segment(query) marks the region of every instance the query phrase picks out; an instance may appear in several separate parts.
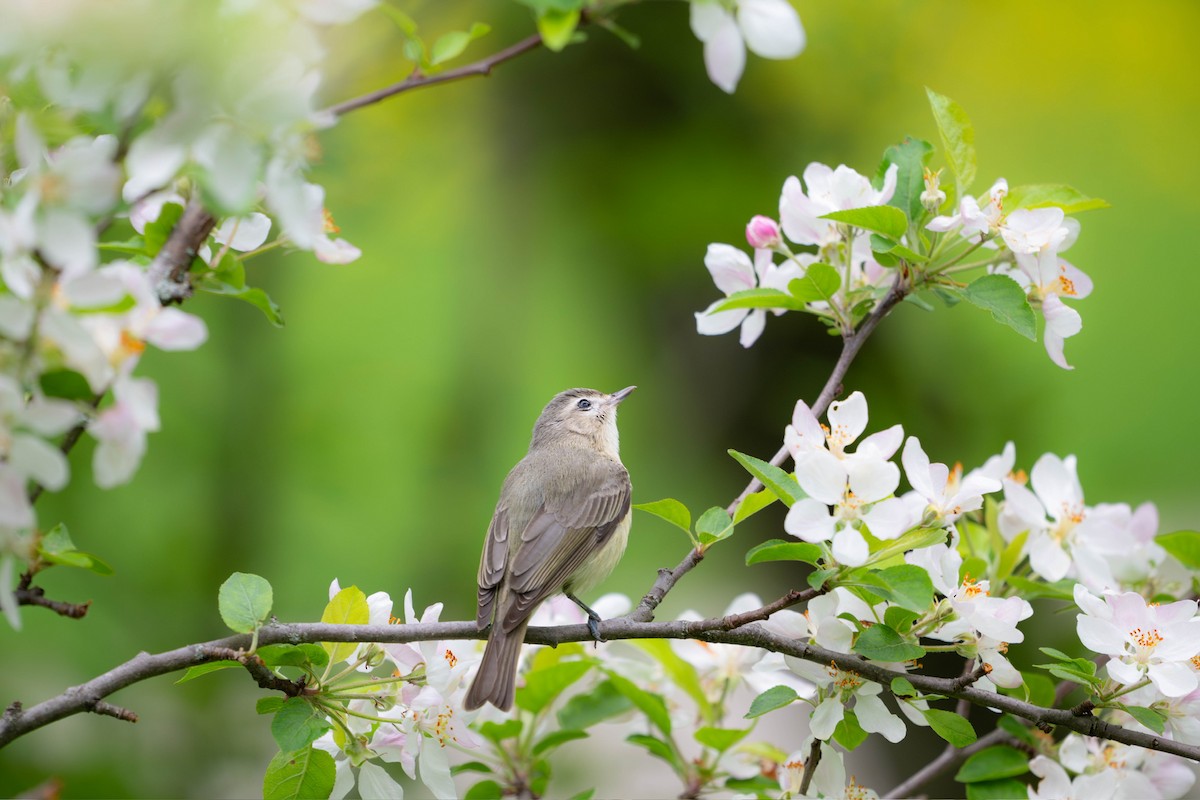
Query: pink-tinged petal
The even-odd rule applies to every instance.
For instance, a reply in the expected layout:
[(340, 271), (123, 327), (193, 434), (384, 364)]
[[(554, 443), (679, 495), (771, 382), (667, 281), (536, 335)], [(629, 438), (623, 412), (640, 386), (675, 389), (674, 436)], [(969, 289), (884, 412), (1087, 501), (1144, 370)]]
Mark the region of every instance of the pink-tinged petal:
[(842, 461), (825, 449), (813, 449), (801, 454), (796, 460), (796, 477), (802, 489), (810, 497), (829, 505), (840, 503), (844, 498), (847, 485), (847, 471)]
[(131, 145), (125, 160), (126, 171), (128, 178), (122, 190), (122, 197), (131, 203), (153, 191), (169, 184), (186, 161), (187, 147), (174, 139), (174, 131), (167, 131), (167, 122), (139, 136)]
[(1112, 620), (1112, 607), (1103, 600), (1093, 594), (1082, 585), (1076, 584), (1073, 589), (1074, 601), (1087, 615), (1104, 620)]
[(868, 409), (865, 397), (861, 391), (856, 391), (844, 400), (831, 402), (827, 415), (831, 429), (830, 440), (840, 439), (843, 444), (848, 444), (856, 440), (865, 429), (868, 421)]
[(866, 563), (869, 557), (869, 548), (865, 539), (859, 531), (853, 528), (846, 527), (838, 531), (833, 538), (831, 550), (833, 557), (841, 564), (852, 567), (860, 566)]
[(890, 201), (894, 194), (896, 188), (898, 176), (898, 165), (894, 163), (889, 166), (885, 174), (883, 184), (879, 191), (872, 199), (871, 205), (885, 205)]
[(797, 454), (800, 450), (825, 449), (826, 437), (824, 430), (808, 405), (802, 400), (798, 400), (793, 410), (791, 429), (794, 434), (796, 447), (792, 448), (793, 455)]
[(271, 227), (271, 219), (260, 212), (254, 212), (246, 216), (225, 219), (212, 236), (218, 244), (228, 245), (231, 249), (241, 252), (253, 250), (265, 243)]
[(26, 494), (26, 477), (8, 464), (0, 462), (0, 525), (12, 528), (20, 528), (31, 527), (35, 522), (33, 511)]
[(715, 284), (719, 290), (728, 295), (755, 287), (757, 278), (751, 259), (745, 252), (728, 244), (713, 243), (708, 246), (704, 261), (706, 267), (709, 271)]
[(911, 436), (907, 439), (902, 455), (902, 461), (909, 483), (919, 494), (928, 499), (942, 495), (945, 487), (945, 481), (939, 486), (935, 486), (930, 476), (930, 461), (916, 437)]
[(739, 0), (737, 11), (737, 20), (749, 49), (761, 57), (773, 59), (788, 59), (799, 55), (805, 47), (805, 33), (798, 14), (787, 0)]
[[(41, 279), (42, 270), (34, 260), (27, 255), (16, 253), (12, 255), (0, 258), (0, 275), (9, 291), (18, 298), (25, 300), (29, 300), (33, 298), (35, 288)], [(5, 230), (3, 212), (0, 210), (0, 241), (15, 238), (12, 231)]]
[(1049, 207), (1034, 209), (1018, 209), (1010, 213), (1001, 232), (1002, 237), (1012, 252), (1032, 253), (1049, 246), (1054, 235), (1062, 225), (1064, 214), (1061, 208)]
[(819, 542), (828, 540), (833, 536), (835, 529), (835, 522), (826, 505), (811, 498), (805, 498), (796, 502), (789, 511), (785, 519), (785, 532), (809, 542)]
[(15, 595), (13, 578), (14, 570), (14, 560), (12, 554), (5, 554), (0, 560), (0, 610), (6, 618), (12, 628), (19, 631), (22, 627), (18, 603)]
[(1054, 363), (1064, 369), (1074, 369), (1065, 359), (1063, 352), (1064, 339), (1077, 334), (1082, 328), (1081, 318), (1078, 312), (1062, 303), (1057, 295), (1048, 295), (1043, 299), (1042, 308), (1046, 324), (1043, 335), (1044, 345), (1049, 356)]
[(39, 437), (27, 434), (18, 434), (13, 436), (8, 455), (9, 463), (15, 468), (51, 491), (57, 491), (65, 486), (69, 478), (69, 468), (65, 457), (60, 450)]
[(1028, 550), (1031, 567), (1040, 576), (1051, 582), (1059, 580), (1065, 577), (1071, 566), (1071, 559), (1060, 544), (1046, 533), (1030, 537), (1028, 544)]
[(1057, 294), (1078, 299), (1083, 299), (1090, 295), (1094, 287), (1091, 278), (1085, 273), (1066, 261), (1058, 258), (1059, 284)]
[(812, 203), (805, 194), (797, 177), (791, 176), (785, 180), (780, 199), (780, 223), (787, 238), (796, 244), (813, 245), (821, 243), (829, 226), (828, 221), (819, 220), (817, 216), (833, 209), (827, 209), (817, 214), (812, 211)]
[(36, 396), (30, 400), (20, 417), (23, 426), (43, 436), (55, 436), (65, 432), (76, 424), (82, 417), (73, 402)]
[(1040, 531), (1047, 527), (1046, 513), (1041, 501), (1030, 489), (1009, 479), (1004, 479), (1005, 499), (1001, 506), (998, 519), (1002, 535), (1010, 541), (1024, 531)]
[(97, 264), (96, 235), (93, 227), (84, 216), (62, 209), (51, 209), (43, 212), (37, 226), (38, 241), (40, 250), (50, 264), (60, 269), (68, 277), (78, 275), (93, 269)]
[(1038, 459), (1030, 473), (1030, 485), (1052, 518), (1056, 520), (1073, 511), (1082, 510), (1083, 500), (1083, 491), (1077, 475), (1075, 456), (1064, 459), (1052, 453), (1046, 453)]
[(1189, 599), (1185, 599), (1166, 604), (1158, 605), (1155, 609), (1158, 624), (1165, 625), (1188, 624), (1197, 613), (1197, 601)]
[[(146, 449), (146, 434), (139, 429), (130, 429), (128, 437), (116, 438), (103, 438), (95, 448), (93, 459), (93, 474), (96, 484), (101, 488), (111, 488), (129, 481), (138, 467)], [(95, 428), (104, 421), (103, 416), (91, 427)]]
[(962, 223), (961, 216), (957, 214), (953, 215), (943, 215), (937, 216), (926, 225), (926, 229), (938, 232), (947, 232), (959, 227)]
[(712, 311), (725, 301), (723, 299), (714, 302), (704, 311), (695, 313), (697, 331), (702, 335), (720, 335), (731, 331), (739, 326), (748, 315), (749, 309), (733, 309), (717, 312)]
[(1144, 676), (1142, 670), (1137, 664), (1125, 661), (1120, 658), (1113, 658), (1106, 665), (1110, 677), (1117, 682), (1126, 685), (1131, 685), (1140, 682)]
[(114, 305), (124, 299), (127, 293), (125, 284), (118, 278), (103, 271), (86, 273), (59, 283), (63, 295), (72, 308), (102, 308)]
[(851, 458), (846, 460), (849, 478), (849, 486), (861, 503), (874, 503), (892, 495), (900, 483), (900, 468), (892, 462), (869, 458)]
[[(359, 791), (362, 797), (378, 798), (378, 800), (403, 800), (404, 796), (403, 787), (399, 784), (381, 767), (369, 761), (365, 761), (359, 766), (358, 783)], [(425, 749), (435, 749), (430, 746)]]
[(1077, 633), (1082, 644), (1090, 650), (1097, 653), (1112, 655), (1124, 651), (1125, 633), (1114, 625), (1111, 621), (1086, 615), (1077, 615)]
[(1055, 249), (1060, 253), (1070, 248), (1076, 241), (1080, 232), (1081, 227), (1079, 221), (1072, 217), (1068, 217), (1063, 220), (1060, 230), (1061, 238), (1055, 242)]
[(334, 264), (345, 264), (354, 262), (363, 255), (361, 249), (341, 238), (331, 239), (326, 236), (319, 236), (314, 240), (313, 251), (316, 258), (323, 263)]
[(827, 740), (832, 736), (835, 729), (844, 717), (844, 707), (841, 701), (835, 697), (829, 697), (820, 704), (814, 711), (810, 719), (810, 731), (816, 739)]
[(882, 431), (877, 432), (866, 437), (859, 443), (856, 449), (856, 455), (862, 455), (872, 454), (883, 460), (888, 460), (893, 456), (903, 442), (903, 430), (902, 425), (896, 424)]
[(855, 712), (863, 730), (869, 733), (879, 733), (892, 743), (896, 743), (904, 739), (907, 729), (903, 721), (889, 711), (878, 696), (860, 694), (856, 697)]
[(722, 28), (729, 16), (718, 0), (698, 0), (689, 4), (690, 26), (694, 35), (702, 42), (709, 40)]
[(1159, 691), (1164, 695), (1171, 698), (1181, 697), (1197, 689), (1199, 684), (1196, 671), (1188, 664), (1180, 662), (1165, 662), (1167, 663), (1151, 664), (1147, 670), (1147, 675)]
[(765, 327), (766, 321), (766, 312), (762, 309), (752, 309), (742, 324), (739, 340), (741, 345), (745, 348), (750, 348), (761, 335)]
[(704, 44), (704, 59), (708, 76), (717, 87), (730, 94), (734, 92), (745, 67), (746, 53), (741, 33), (737, 26), (733, 16), (722, 10), (723, 18), (718, 26)]
[(755, 215), (746, 226), (746, 236), (748, 244), (753, 248), (770, 250), (781, 242), (781, 233), (779, 225), (776, 221), (763, 215)]
[(1073, 796), (1071, 780), (1067, 773), (1059, 763), (1045, 756), (1039, 755), (1029, 761), (1029, 770), (1041, 779), (1036, 791), (1030, 786), (1029, 796), (1030, 800), (1060, 800)]
[(165, 308), (156, 314), (144, 330), (145, 340), (162, 350), (173, 351), (195, 350), (207, 340), (208, 332), (204, 321), (194, 315), (172, 308)]

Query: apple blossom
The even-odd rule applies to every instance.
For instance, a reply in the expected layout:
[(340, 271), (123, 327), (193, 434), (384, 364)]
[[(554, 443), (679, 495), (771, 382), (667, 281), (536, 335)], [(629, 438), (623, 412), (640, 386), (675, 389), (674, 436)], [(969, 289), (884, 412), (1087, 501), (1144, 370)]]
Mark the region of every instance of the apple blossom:
[(150, 379), (121, 376), (113, 385), (114, 403), (101, 411), (88, 427), (88, 433), (99, 442), (93, 454), (93, 478), (100, 488), (111, 488), (131, 480), (145, 452), (147, 434), (159, 430), (157, 385)]
[(1084, 613), (1077, 615), (1077, 632), (1083, 645), (1094, 652), (1110, 656), (1106, 666), (1109, 676), (1120, 684), (1132, 685), (1148, 678), (1163, 695), (1170, 698), (1181, 697), (1194, 691), (1200, 686), (1192, 660), (1200, 655), (1200, 618), (1196, 617), (1197, 603), (1193, 600), (1182, 600), (1166, 604), (1149, 603), (1136, 592), (1106, 592), (1102, 600), (1089, 592), (1082, 584), (1074, 586), (1075, 601)]
[(692, 0), (690, 8), (690, 24), (693, 32), (704, 45), (704, 59), (709, 78), (724, 91), (732, 95), (744, 70), (747, 47), (756, 54), (769, 59), (789, 59), (801, 54), (805, 45), (805, 33), (798, 15), (787, 0), (732, 0), (733, 10), (718, 0)]
[[(1186, 795), (1195, 781), (1193, 772), (1178, 759), (1149, 750), (1071, 733), (1061, 742), (1058, 755), (1062, 766), (1079, 776), (1072, 783), (1076, 798), (1109, 797), (1121, 800), (1178, 800)], [(1062, 776), (1056, 776), (1056, 782), (1061, 786)]]
[[(803, 275), (799, 264), (792, 259), (776, 266), (768, 249), (756, 249), (753, 264), (744, 252), (728, 244), (714, 243), (708, 246), (704, 262), (716, 285), (727, 297), (737, 292), (758, 287), (785, 290), (790, 281)], [(703, 311), (695, 314), (698, 333), (705, 335), (720, 335), (741, 326), (740, 343), (748, 348), (757, 340), (765, 328), (766, 309), (734, 309), (714, 311), (724, 300), (718, 300)], [(775, 314), (782, 314), (785, 309), (773, 309)]]
[(931, 463), (916, 437), (908, 437), (902, 456), (906, 476), (917, 497), (924, 501), (923, 516), (928, 518), (930, 525), (950, 525), (965, 513), (982, 508), (984, 494), (999, 491), (1002, 487), (1000, 482), (979, 472), (973, 472), (962, 478), (961, 464), (950, 470), (945, 464)]
[[(890, 166), (884, 176), (882, 188), (875, 189), (869, 179), (847, 166), (841, 164), (835, 169), (814, 161), (806, 167), (803, 173), (803, 184), (794, 176), (787, 178), (783, 187), (780, 200), (780, 218), (783, 231), (792, 242), (823, 247), (836, 243), (841, 238), (837, 222), (819, 218), (835, 211), (887, 204), (895, 192), (898, 170), (896, 163)], [(861, 236), (856, 238), (863, 243), (867, 255), (866, 237)]]
[(746, 236), (748, 244), (753, 248), (772, 250), (781, 244), (781, 235), (779, 224), (771, 218), (761, 215), (757, 215), (750, 220), (746, 227)]

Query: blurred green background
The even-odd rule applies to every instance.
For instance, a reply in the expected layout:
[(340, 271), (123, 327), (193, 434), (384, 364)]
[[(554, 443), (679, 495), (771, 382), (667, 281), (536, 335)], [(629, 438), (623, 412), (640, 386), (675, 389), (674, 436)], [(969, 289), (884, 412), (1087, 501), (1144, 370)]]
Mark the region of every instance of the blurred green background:
[[(838, 344), (800, 314), (772, 320), (755, 348), (695, 334), (692, 314), (717, 296), (702, 261), (708, 242), (743, 243), (743, 225), (755, 213), (775, 214), (782, 181), (815, 160), (872, 174), (884, 149), (907, 134), (936, 140), (923, 89), (926, 84), (962, 103), (976, 125), (980, 193), (999, 175), (1012, 183), (1068, 182), (1114, 206), (1082, 215), (1083, 234), (1067, 257), (1095, 279), (1095, 294), (1078, 304), (1085, 330), (1065, 347), (1074, 373), (1054, 367), (1042, 350), (970, 307), (926, 313), (906, 304), (891, 316), (854, 366), (846, 385), (867, 392), (874, 430), (901, 421), (936, 460), (976, 465), (1012, 438), (1026, 470), (1042, 452), (1077, 453), (1088, 502), (1156, 500), (1166, 530), (1198, 525), (1196, 379), (1200, 284), (1192, 240), (1200, 207), (1195, 130), (1200, 117), (1199, 7), (1192, 3), (797, 3), (810, 44), (793, 62), (751, 58), (737, 95), (726, 96), (708, 82), (683, 2), (628, 8), (620, 20), (643, 39), (639, 51), (598, 30), (560, 55), (537, 50), (483, 78), (414, 92), (352, 114), (323, 136), (315, 175), (345, 236), (365, 252), (352, 266), (322, 265), (306, 254), (263, 257), (248, 270), (283, 306), (288, 328), (273, 330), (252, 307), (204, 296), (188, 305), (210, 323), (211, 341), (196, 354), (147, 353), (142, 370), (161, 385), (163, 426), (133, 484), (104, 493), (89, 485), (90, 444), (71, 456), (79, 477), (65, 494), (43, 498), (42, 521), (65, 520), (79, 547), (100, 553), (118, 569), (113, 579), (56, 569), (39, 579), (52, 597), (96, 602), (80, 623), (25, 608), (23, 633), (0, 630), (0, 701), (38, 702), (134, 656), (224, 635), (216, 609), (216, 587), (233, 571), (257, 572), (272, 581), (279, 618), (308, 621), (320, 615), (330, 580), (446, 604), (445, 619), (471, 616), (478, 550), (501, 480), (525, 450), (534, 418), (553, 393), (570, 386), (641, 387), (622, 411), (623, 456), (640, 502), (673, 495), (697, 512), (732, 500), (747, 478), (725, 449), (771, 456), (797, 397), (814, 398), (836, 356)], [(169, 678), (143, 683), (112, 698), (142, 716), (138, 725), (81, 715), (35, 733), (0, 752), (0, 794), (11, 795), (56, 774), (65, 781), (63, 796), (254, 796), (274, 746), (247, 677), (230, 672), (175, 687)], [(667, 598), (662, 619), (690, 607), (716, 614), (739, 591), (782, 592), (798, 582), (786, 566), (741, 567), (746, 548), (783, 533), (774, 508), (743, 527)], [(406, 74), (397, 31), (376, 12), (330, 37), (329, 103), (393, 82)], [(533, 32), (528, 10), (510, 2), (404, 3), (429, 37), (482, 20), (495, 27), (465, 58), (479, 58)], [(627, 556), (603, 590), (639, 596), (687, 551), (685, 538), (654, 519), (638, 516)], [(874, 750), (867, 783), (882, 791), (910, 764), (941, 747), (917, 731), (906, 748)]]

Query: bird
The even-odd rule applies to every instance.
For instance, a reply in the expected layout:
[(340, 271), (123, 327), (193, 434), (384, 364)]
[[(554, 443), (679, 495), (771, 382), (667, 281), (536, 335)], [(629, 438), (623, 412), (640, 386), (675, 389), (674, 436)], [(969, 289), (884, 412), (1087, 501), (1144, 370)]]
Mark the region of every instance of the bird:
[(482, 631), (491, 627), (480, 665), (463, 703), (466, 710), (478, 709), (488, 702), (504, 712), (513, 706), (520, 649), (531, 617), (541, 602), (560, 592), (588, 614), (588, 627), (595, 641), (603, 641), (599, 631), (600, 617), (578, 597), (602, 583), (619, 561), (628, 543), (632, 489), (629, 474), (619, 458), (618, 407), (637, 387), (631, 386), (611, 394), (581, 387), (560, 392), (544, 407), (535, 424), (528, 452), (506, 477), (486, 536), (478, 572), (477, 627)]

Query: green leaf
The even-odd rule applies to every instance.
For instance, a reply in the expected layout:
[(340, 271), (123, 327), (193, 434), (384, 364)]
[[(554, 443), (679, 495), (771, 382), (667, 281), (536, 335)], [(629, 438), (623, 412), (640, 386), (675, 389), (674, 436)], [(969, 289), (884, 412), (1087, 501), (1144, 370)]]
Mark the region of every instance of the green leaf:
[(886, 149), (877, 176), (880, 181), (884, 178), (889, 167), (894, 163), (897, 167), (896, 188), (889, 204), (900, 209), (911, 219), (919, 219), (924, 212), (920, 197), (925, 188), (924, 177), (924, 168), (929, 164), (933, 151), (933, 146), (924, 140), (907, 137), (899, 143)]
[(822, 549), (817, 545), (805, 542), (789, 541), (777, 539), (773, 539), (756, 546), (746, 553), (746, 566), (772, 561), (799, 561), (815, 565), (823, 554)]
[(989, 311), (995, 320), (1008, 326), (1031, 341), (1036, 341), (1036, 325), (1034, 313), (1027, 299), (1025, 291), (1016, 281), (1006, 275), (996, 274), (988, 274), (977, 278), (968, 285), (964, 293), (965, 299), (980, 308)]
[(733, 521), (736, 526), (759, 511), (775, 502), (778, 498), (770, 489), (766, 488), (747, 495), (738, 506), (734, 514)]
[(496, 781), (491, 779), (486, 779), (475, 784), (464, 794), (464, 800), (500, 800), (504, 795), (504, 787)]
[(471, 761), (452, 766), (450, 770), (452, 775), (458, 775), (467, 772), (476, 772), (488, 774), (493, 772), (492, 768), (487, 764), (479, 761)]
[(737, 729), (710, 727), (705, 726), (698, 729), (695, 733), (695, 740), (699, 743), (720, 752), (724, 752), (742, 739), (750, 732), (753, 728)]
[(963, 764), (955, 775), (954, 780), (964, 783), (971, 783), (1015, 777), (1027, 773), (1029, 757), (1017, 749), (1006, 746), (992, 746), (972, 755)]
[(1061, 184), (1037, 184), (1019, 186), (1011, 188), (1006, 199), (1006, 208), (1011, 210), (1021, 208), (1060, 207), (1067, 215), (1089, 210), (1108, 208), (1110, 204), (1102, 199), (1089, 197), (1069, 185)]
[(521, 719), (509, 719), (502, 722), (486, 721), (478, 725), (478, 729), (481, 735), (493, 742), (499, 744), (504, 741), (519, 736), (524, 727)]
[(535, 757), (556, 748), (567, 742), (584, 738), (588, 738), (589, 733), (579, 730), (568, 729), (555, 731), (542, 738), (534, 747), (532, 752)]
[[(320, 622), (332, 624), (366, 624), (369, 620), (369, 608), (364, 593), (354, 585), (341, 590), (330, 600), (322, 614)], [(350, 642), (335, 643), (331, 642), (321, 642), (323, 649), (329, 654), (331, 662), (336, 663), (350, 658), (357, 648), (357, 644)]]
[(899, 696), (912, 697), (916, 696), (917, 692), (915, 688), (907, 678), (897, 677), (892, 679), (890, 686), (892, 693)]
[(1012, 541), (1007, 544), (1001, 553), (997, 566), (996, 579), (999, 583), (1005, 580), (1012, 574), (1014, 568), (1020, 560), (1029, 531), (1025, 530), (1014, 537)]
[(1069, 601), (1073, 601), (1073, 587), (1075, 582), (1070, 579), (1064, 579), (1052, 584), (1031, 580), (1014, 574), (1007, 577), (1007, 583), (1014, 588), (1019, 590), (1021, 596), (1028, 600), (1044, 597)]
[(780, 685), (771, 688), (758, 695), (752, 702), (744, 718), (753, 719), (775, 710), (785, 707), (798, 699), (798, 695), (790, 686)]
[(928, 709), (922, 712), (936, 734), (957, 748), (962, 748), (976, 741), (977, 736), (972, 726), (967, 720), (955, 713), (938, 709)]
[(260, 697), (256, 702), (256, 713), (263, 715), (276, 713), (283, 705), (286, 698), (277, 696)]
[(1188, 530), (1181, 530), (1156, 536), (1155, 541), (1182, 564), (1189, 569), (1195, 570), (1200, 569), (1200, 532)]
[(842, 280), (840, 272), (832, 266), (822, 263), (814, 263), (806, 266), (804, 276), (791, 280), (788, 285), (788, 290), (793, 300), (792, 306), (800, 310), (804, 309), (804, 303), (815, 302), (827, 302), (834, 296), (841, 287)]
[(853, 709), (846, 709), (842, 720), (837, 724), (833, 735), (835, 740), (848, 751), (854, 750), (866, 740), (869, 734), (862, 728)]
[(152, 222), (147, 223), (144, 230), (145, 252), (152, 256), (158, 254), (181, 217), (183, 213), (183, 206), (178, 203), (168, 203), (163, 205), (158, 217)]
[(540, 15), (552, 10), (563, 11), (563, 12), (582, 9), (587, 0), (515, 0), (518, 4), (526, 6), (532, 9), (536, 14)]
[(59, 523), (42, 535), (38, 545), (38, 551), (42, 557), (56, 555), (75, 550), (75, 546), (70, 537), (67, 527), (63, 523)]
[(894, 206), (870, 206), (832, 212), (824, 215), (820, 219), (827, 219), (882, 234), (894, 240), (899, 240), (908, 230), (908, 218), (902, 210)]
[(597, 723), (626, 712), (633, 707), (632, 701), (618, 691), (611, 681), (603, 681), (588, 693), (573, 695), (557, 713), (559, 724), (565, 729), (585, 729)]
[(95, 393), (90, 387), (83, 375), (73, 370), (59, 369), (42, 373), (39, 378), (39, 384), (45, 396), (71, 400), (90, 401), (95, 397)]
[(885, 598), (902, 608), (921, 613), (927, 610), (932, 603), (934, 590), (928, 571), (914, 565), (904, 564), (895, 566), (880, 571), (874, 574), (888, 589), (890, 596)]
[(885, 563), (890, 559), (909, 551), (923, 548), (944, 542), (949, 535), (944, 528), (933, 527), (931, 528), (919, 528), (908, 532), (894, 540), (888, 541), (872, 556), (877, 563)]
[(633, 508), (656, 516), (679, 528), (691, 537), (691, 516), (689, 510), (680, 502), (672, 498), (666, 498), (661, 500), (633, 505)]
[[(271, 586), (267, 580), (257, 575), (245, 573), (235, 572), (221, 585), (218, 596), (219, 612), (226, 625), (237, 633), (250, 633), (260, 626), (268, 617), (273, 603), (273, 595)], [(296, 748), (280, 748), (286, 751), (300, 749)]]
[(966, 794), (967, 800), (1025, 800), (1028, 795), (1027, 785), (1020, 781), (1012, 778), (998, 780), (966, 784)]
[(756, 288), (738, 291), (730, 295), (713, 309), (712, 313), (735, 309), (754, 308), (799, 310), (803, 308), (803, 303), (797, 303), (793, 296), (777, 289), (763, 288)]
[(781, 468), (755, 457), (731, 449), (727, 452), (787, 506), (791, 507), (795, 502), (806, 497), (795, 478)]
[(947, 161), (956, 175), (957, 193), (960, 198), (968, 190), (976, 176), (976, 155), (974, 143), (974, 129), (965, 111), (954, 101), (926, 87), (927, 95), (939, 132)]
[(221, 660), (198, 665), (189, 668), (182, 677), (174, 683), (179, 684), (184, 683), (206, 674), (217, 671), (242, 666), (239, 662), (231, 660)]
[(569, 800), (592, 800), (596, 790), (595, 788), (589, 788), (578, 793), (567, 799)]
[(665, 734), (669, 736), (671, 732), (671, 721), (665, 702), (661, 696), (642, 690), (631, 681), (615, 673), (609, 671), (609, 680), (614, 688), (632, 702), (649, 720), (653, 724)]
[(525, 685), (516, 691), (516, 705), (520, 708), (535, 714), (541, 711), (561, 695), (564, 690), (577, 681), (592, 668), (593, 662), (584, 660), (562, 662), (548, 668), (527, 673)]
[(1165, 716), (1160, 712), (1154, 709), (1140, 706), (1123, 706), (1123, 710), (1130, 714), (1139, 723), (1158, 734), (1163, 734), (1165, 727)]
[(836, 568), (823, 569), (815, 570), (808, 575), (807, 581), (811, 588), (816, 589), (821, 589), (827, 580), (834, 576), (840, 571)]
[(196, 288), (209, 293), (230, 297), (249, 303), (259, 309), (275, 327), (284, 327), (284, 322), (280, 307), (261, 289), (248, 287), (238, 287), (224, 282), (207, 274), (196, 281)]
[(637, 647), (660, 663), (669, 679), (677, 686), (685, 691), (695, 702), (705, 720), (712, 720), (714, 712), (701, 684), (695, 667), (677, 655), (666, 640), (647, 640), (630, 640), (629, 644)]
[(860, 633), (854, 645), (853, 651), (870, 659), (887, 662), (901, 662), (913, 660), (922, 657), (925, 653), (924, 649), (907, 641), (897, 632), (886, 625), (876, 624)]
[(885, 624), (903, 635), (906, 632), (910, 629), (920, 614), (897, 606), (889, 606), (885, 611), (883, 620)]
[(547, 9), (540, 14), (537, 20), (537, 28), (543, 42), (547, 48), (555, 52), (560, 52), (570, 43), (574, 35), (580, 19), (580, 11), (576, 9), (568, 11), (563, 11), (555, 9)]
[(644, 748), (651, 754), (672, 765), (676, 765), (680, 762), (677, 754), (668, 742), (651, 735), (639, 734), (633, 734), (626, 738), (627, 742)]
[(725, 509), (718, 506), (714, 506), (703, 513), (696, 522), (695, 529), (702, 547), (707, 547), (732, 535), (734, 531), (734, 525), (732, 519)]
[(335, 766), (333, 757), (327, 751), (310, 747), (294, 752), (279, 752), (271, 761), (264, 776), (263, 793), (264, 800), (303, 800), (309, 798), (328, 798), (332, 791), (335, 779)]
[(288, 697), (272, 720), (271, 731), (282, 752), (297, 751), (308, 746), (333, 726), (322, 712), (318, 711), (314, 705), (299, 697)]
[[(878, 234), (872, 234), (870, 238), (871, 249), (878, 255), (886, 253), (898, 258), (902, 258), (911, 263), (922, 263), (927, 262), (929, 258), (914, 251), (904, 245)], [(880, 262), (882, 266), (893, 266), (896, 264), (884, 264)]]
[(490, 31), (490, 26), (480, 23), (475, 23), (469, 32), (455, 31), (445, 34), (437, 39), (431, 48), (430, 63), (434, 66), (458, 57), (466, 48), (471, 41), (484, 35)]
[(256, 653), (267, 666), (298, 666), (310, 665), (316, 667), (324, 667), (328, 662), (328, 655), (320, 645), (312, 643), (303, 643), (298, 645), (284, 644), (269, 645), (258, 649)]

